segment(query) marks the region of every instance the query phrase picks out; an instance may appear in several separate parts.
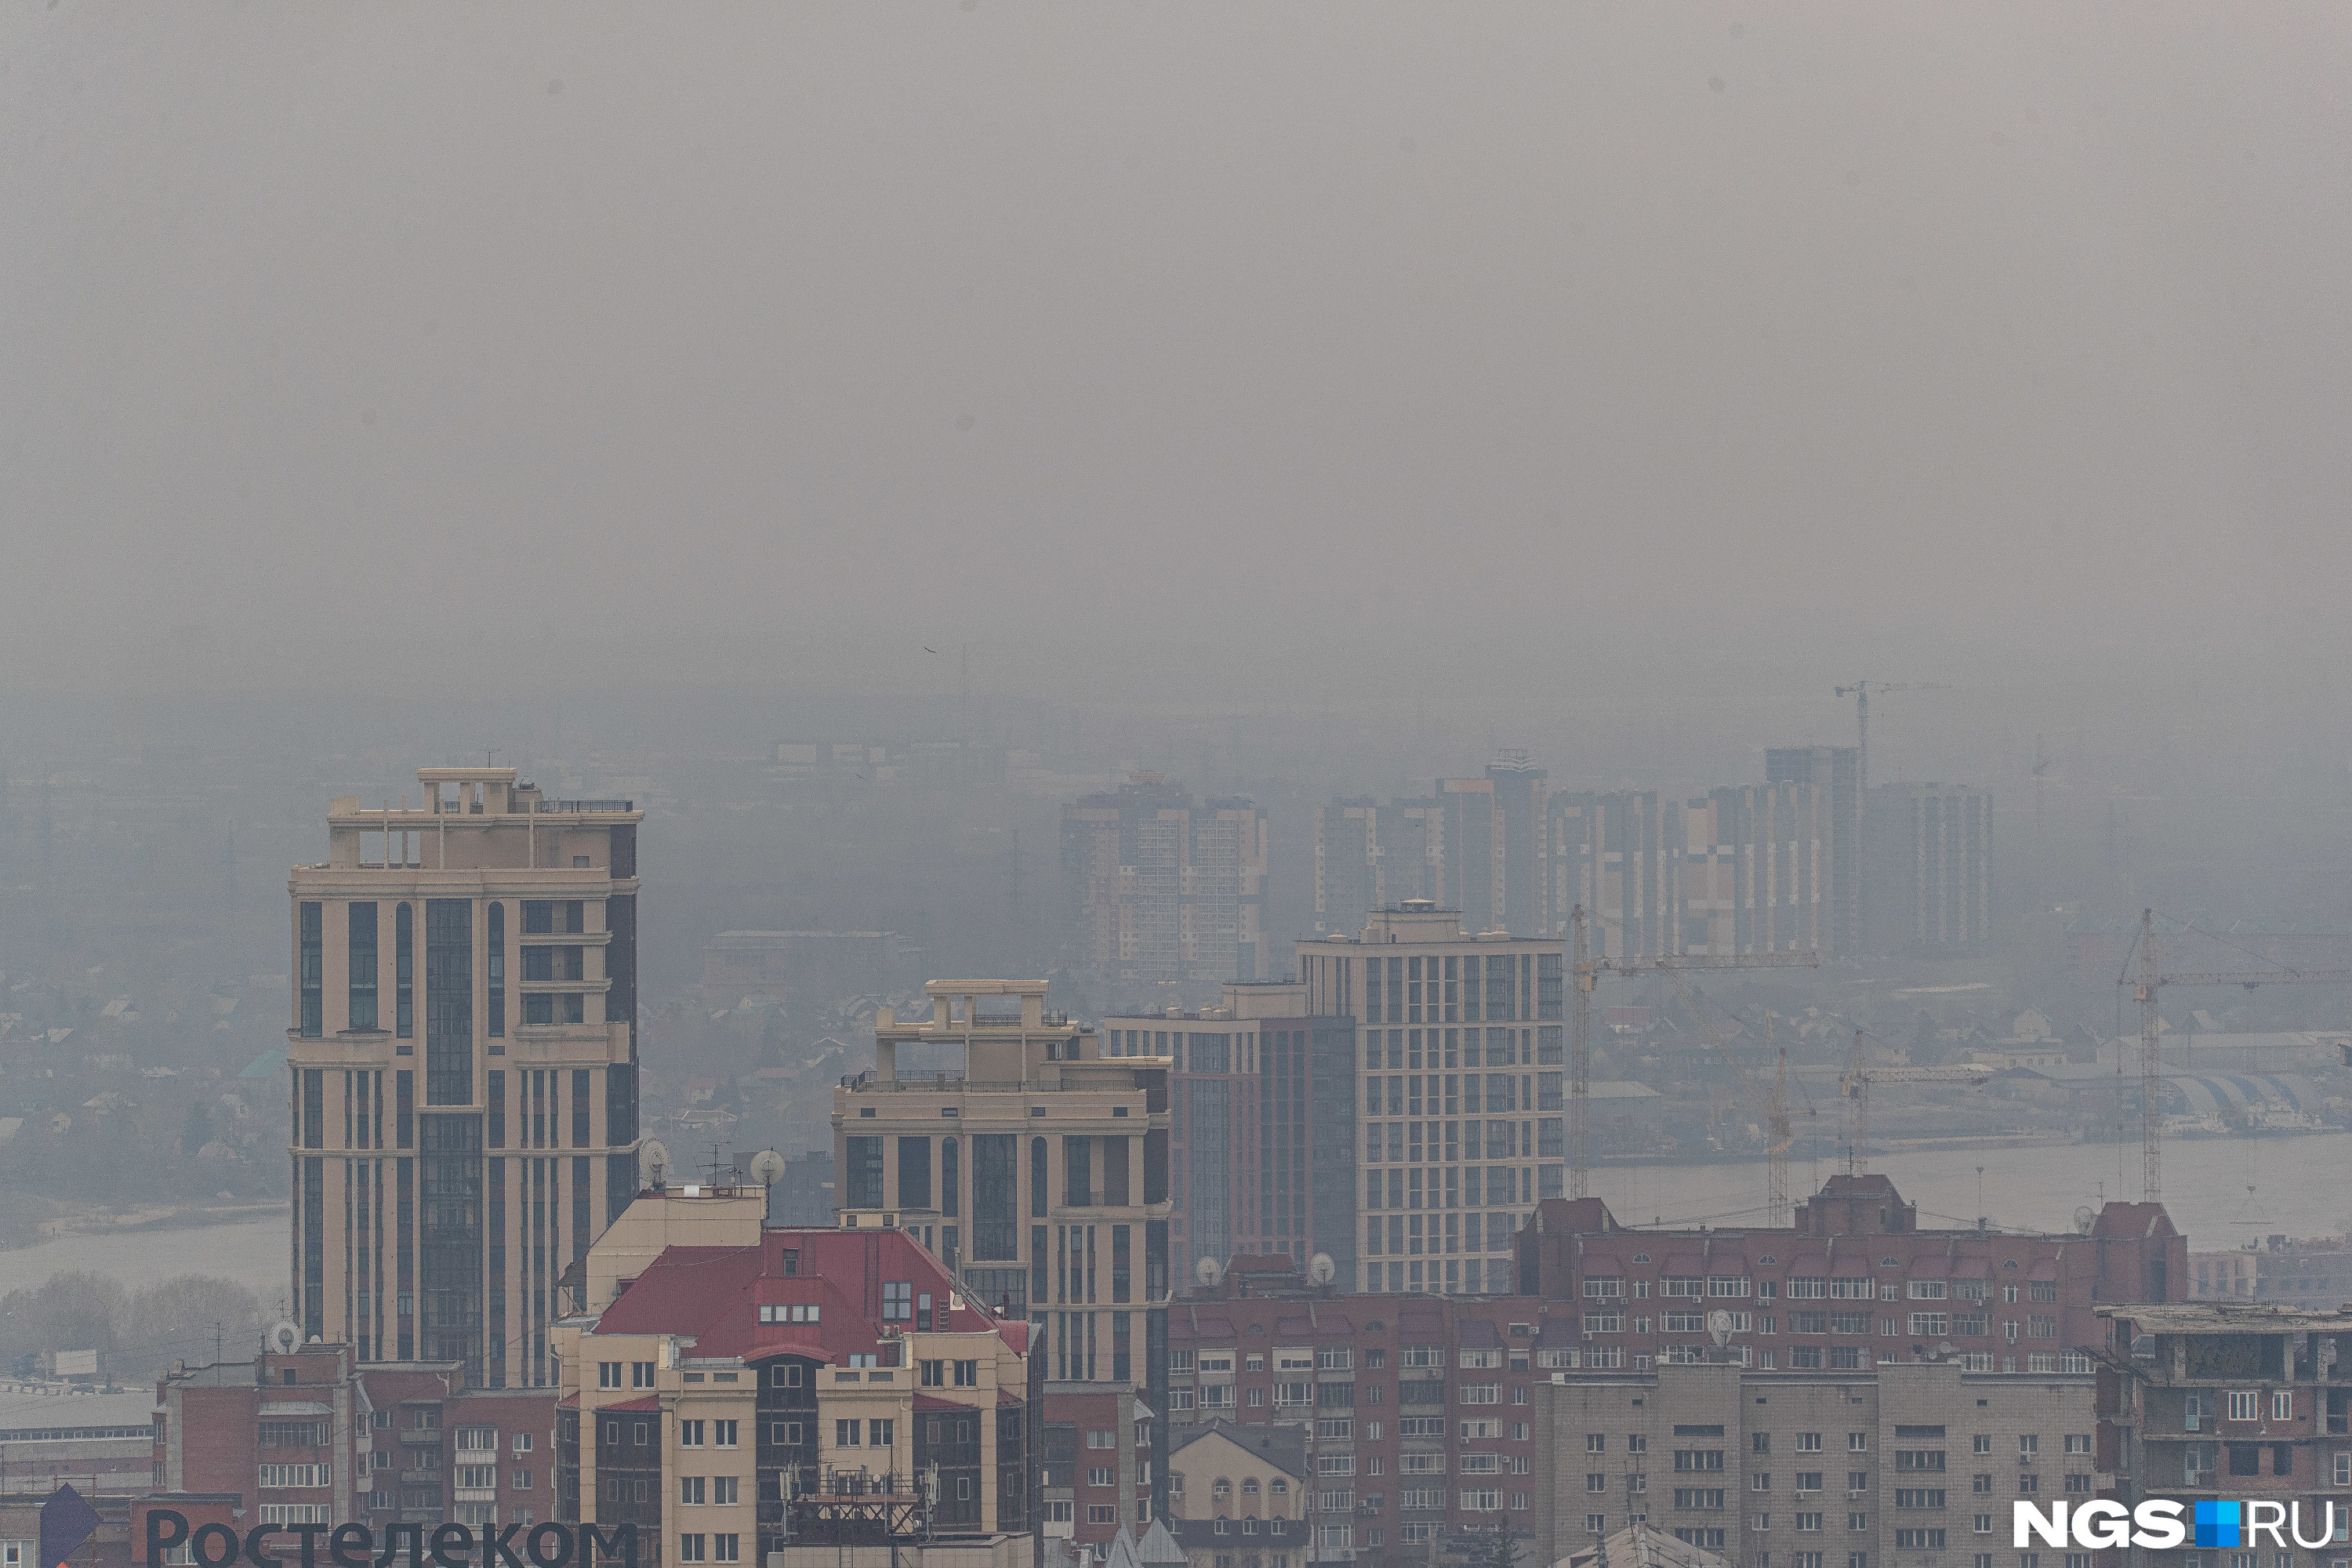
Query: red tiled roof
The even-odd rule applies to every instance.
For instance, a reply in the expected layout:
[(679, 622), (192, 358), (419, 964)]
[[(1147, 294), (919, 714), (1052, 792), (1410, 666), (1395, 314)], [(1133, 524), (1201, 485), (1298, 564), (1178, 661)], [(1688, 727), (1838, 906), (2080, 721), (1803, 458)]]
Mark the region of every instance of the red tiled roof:
[(599, 1413), (647, 1413), (658, 1411), (660, 1407), (659, 1395), (648, 1394), (636, 1399), (596, 1407)]
[(968, 1412), (977, 1407), (959, 1404), (953, 1401), (919, 1393), (914, 1397), (914, 1408), (919, 1411), (961, 1411)]
[[(950, 1312), (946, 1303), (960, 1289), (940, 1262), (898, 1229), (841, 1230), (770, 1230), (755, 1247), (669, 1247), (625, 1289), (598, 1321), (599, 1334), (662, 1333), (691, 1337), (698, 1356), (758, 1358), (793, 1353), (839, 1364), (851, 1353), (877, 1352), (882, 1337), (880, 1286), (885, 1279), (911, 1281), (917, 1293), (932, 1296), (938, 1327), (951, 1331), (996, 1331), (1018, 1351), (1026, 1347), (1026, 1324), (1001, 1323), (969, 1302)], [(820, 1309), (817, 1323), (761, 1323), (758, 1308), (780, 1303), (813, 1303)], [(796, 1272), (784, 1274), (782, 1253), (789, 1248), (798, 1253)]]
[(558, 1408), (572, 1409), (579, 1409), (579, 1397), (576, 1394), (565, 1396), (558, 1402)]

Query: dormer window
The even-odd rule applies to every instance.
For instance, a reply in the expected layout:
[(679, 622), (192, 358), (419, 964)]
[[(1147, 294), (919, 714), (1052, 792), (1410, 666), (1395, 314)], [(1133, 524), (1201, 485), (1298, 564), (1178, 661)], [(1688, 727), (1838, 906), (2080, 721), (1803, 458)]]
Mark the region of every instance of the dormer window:
[(820, 1321), (820, 1304), (813, 1302), (763, 1303), (759, 1306), (759, 1321), (763, 1324), (781, 1323), (814, 1323)]

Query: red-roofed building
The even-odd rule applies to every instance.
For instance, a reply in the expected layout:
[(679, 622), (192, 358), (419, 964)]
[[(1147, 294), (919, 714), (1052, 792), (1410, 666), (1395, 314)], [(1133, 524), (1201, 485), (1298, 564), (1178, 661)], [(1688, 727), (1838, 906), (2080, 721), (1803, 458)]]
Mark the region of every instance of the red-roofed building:
[[(689, 1190), (643, 1194), (590, 1252), (586, 1313), (557, 1327), (562, 1381), (557, 1462), (564, 1520), (638, 1525), (640, 1564), (746, 1562), (836, 1526), (877, 1541), (928, 1506), (932, 1535), (988, 1536), (1026, 1529), (1027, 1324), (1000, 1320), (971, 1298), (916, 1237), (899, 1229), (761, 1229), (760, 1194)], [(841, 1510), (867, 1510), (855, 1528), (839, 1525)], [(657, 1247), (669, 1235), (696, 1238)]]

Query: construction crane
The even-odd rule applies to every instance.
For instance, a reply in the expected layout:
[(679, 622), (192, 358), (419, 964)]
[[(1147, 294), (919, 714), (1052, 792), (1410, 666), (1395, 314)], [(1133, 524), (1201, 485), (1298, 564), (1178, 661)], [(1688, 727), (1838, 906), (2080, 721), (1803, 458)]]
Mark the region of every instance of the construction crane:
[(1858, 772), (1858, 792), (1866, 795), (1868, 785), (1867, 753), (1868, 702), (1874, 690), (1881, 694), (1909, 690), (1950, 689), (1947, 683), (1900, 683), (1873, 682), (1866, 679), (1834, 688), (1836, 697), (1853, 695), (1857, 698)]
[[(1785, 1051), (1781, 1055), (1772, 1089), (1767, 1092), (1730, 1049), (1711, 1021), (1708, 1010), (1675, 966), (1660, 964), (1659, 968), (1691, 1010), (1706, 1042), (1728, 1064), (1753, 1101), (1764, 1107), (1767, 1131), (1768, 1195), (1768, 1225), (1777, 1228), (1786, 1223), (1788, 1207), (1786, 1160), (1790, 1141), (1785, 1095), (1786, 1071)], [(1769, 1015), (1767, 1011), (1767, 1051), (1770, 1050)]]
[(1591, 1000), (1600, 974), (1679, 971), (1819, 967), (1820, 954), (1814, 951), (1622, 958), (1594, 960), (1591, 955), (1587, 917), (1580, 903), (1571, 910), (1571, 1037), (1570, 1097), (1570, 1194), (1578, 1200), (1588, 1195), (1590, 1158), (1588, 1135), (1591, 1065)]
[(2138, 973), (2133, 988), (2141, 1011), (2140, 1094), (2144, 1172), (2143, 1184), (2144, 1202), (2160, 1202), (2161, 1147), (2157, 1105), (2158, 1073), (2158, 990), (2165, 985), (2240, 985), (2251, 992), (2258, 985), (2283, 984), (2352, 984), (2352, 969), (2299, 970), (2284, 967), (2268, 971), (2188, 973), (2163, 973), (2156, 954), (2151, 910), (2144, 909), (2137, 941)]
[(1870, 1088), (1874, 1083), (1920, 1083), (1979, 1086), (1990, 1079), (1990, 1070), (1962, 1066), (1870, 1068), (1864, 1042), (1867, 1032), (1857, 1026), (1848, 1072), (1841, 1079), (1841, 1090), (1849, 1101), (1849, 1141), (1847, 1166), (1849, 1175), (1866, 1173)]
[[(1787, 1223), (1789, 1209), (1787, 1152), (1792, 1142), (1787, 1100), (1787, 1055), (1784, 1047), (1778, 1052), (1774, 1079), (1767, 1109), (1768, 1184), (1768, 1223), (1776, 1229)], [(1769, 1008), (1764, 1011), (1766, 1052), (1773, 1050), (1772, 1015)]]

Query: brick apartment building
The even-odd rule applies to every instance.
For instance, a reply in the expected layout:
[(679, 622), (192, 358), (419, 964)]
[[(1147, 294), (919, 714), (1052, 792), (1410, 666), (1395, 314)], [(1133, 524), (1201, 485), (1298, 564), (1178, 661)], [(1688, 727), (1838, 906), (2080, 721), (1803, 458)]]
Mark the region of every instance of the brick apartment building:
[(2007, 1373), (2088, 1372), (2088, 1350), (2106, 1338), (2095, 1309), (2102, 1303), (2180, 1300), (2187, 1282), (2187, 1245), (2160, 1205), (2106, 1203), (2084, 1233), (2022, 1234), (1976, 1228), (1921, 1228), (1916, 1210), (1884, 1174), (1835, 1175), (1797, 1210), (1792, 1227), (1662, 1230), (1622, 1227), (1599, 1200), (1545, 1202), (1517, 1239), (1520, 1292), (1576, 1311), (1554, 1331), (1562, 1369), (1627, 1370), (1699, 1358), (1712, 1310), (1732, 1314), (1731, 1360), (1763, 1370), (1850, 1371), (1937, 1352), (1957, 1356), (1969, 1371)]
[[(2018, 1235), (1982, 1229), (1926, 1230), (1886, 1177), (1839, 1175), (1801, 1208), (1791, 1227), (1680, 1230), (1624, 1228), (1596, 1200), (1543, 1202), (1515, 1240), (1519, 1294), (1490, 1296), (1345, 1295), (1308, 1286), (1286, 1259), (1236, 1259), (1215, 1288), (1197, 1289), (1171, 1308), (1170, 1407), (1173, 1422), (1293, 1423), (1305, 1436), (1311, 1541), (1317, 1552), (1353, 1550), (1359, 1561), (1428, 1550), (1449, 1532), (1507, 1526), (1543, 1538), (1564, 1510), (1573, 1525), (1559, 1552), (1581, 1548), (1586, 1512), (1624, 1525), (1624, 1508), (1579, 1508), (1553, 1493), (1549, 1388), (1635, 1384), (1711, 1361), (1788, 1385), (1787, 1400), (1830, 1398), (1801, 1390), (1855, 1384), (1918, 1366), (1977, 1388), (1943, 1425), (1959, 1431), (1981, 1410), (2011, 1410), (2032, 1390), (2054, 1390), (2083, 1404), (2082, 1417), (2057, 1436), (2087, 1438), (2091, 1373), (2108, 1335), (2101, 1306), (2137, 1300), (2179, 1300), (2186, 1246), (2159, 1205), (2109, 1204), (2082, 1234)], [(1934, 1425), (1920, 1400), (1905, 1394), (1903, 1426)], [(1718, 1531), (1739, 1551), (1735, 1523), (1720, 1521), (1685, 1527)], [(1730, 1317), (1718, 1352), (1707, 1319), (1718, 1310)], [(1776, 1568), (1819, 1568), (1799, 1558)], [(1894, 1552), (1858, 1542), (1854, 1552)]]
[(530, 1524), (555, 1517), (550, 1447), (554, 1426), (554, 1391), (468, 1389), (461, 1363), (357, 1363), (350, 1345), (312, 1343), (289, 1352), (175, 1371), (157, 1381), (152, 1484), (163, 1492), (234, 1495), (252, 1504), (249, 1525), (360, 1521), (377, 1528), (394, 1522)]
[[(2318, 1533), (2321, 1504), (2333, 1499), (2342, 1518), (2343, 1494), (2352, 1489), (2352, 1312), (2218, 1300), (2101, 1308), (2114, 1326), (2113, 1348), (2101, 1361), (2097, 1382), (2097, 1464), (2116, 1475), (2113, 1496), (2128, 1506), (2148, 1497), (2299, 1502), (2305, 1539)], [(2324, 1558), (2330, 1565), (2352, 1555), (2340, 1531)], [(2229, 1558), (2253, 1561), (2251, 1540)]]

